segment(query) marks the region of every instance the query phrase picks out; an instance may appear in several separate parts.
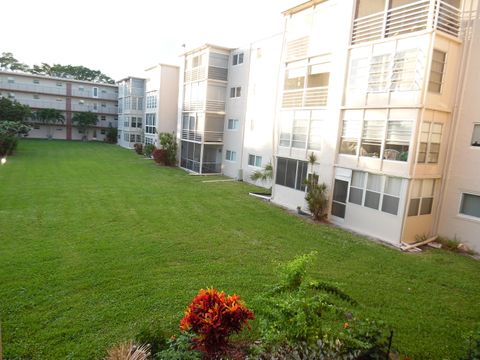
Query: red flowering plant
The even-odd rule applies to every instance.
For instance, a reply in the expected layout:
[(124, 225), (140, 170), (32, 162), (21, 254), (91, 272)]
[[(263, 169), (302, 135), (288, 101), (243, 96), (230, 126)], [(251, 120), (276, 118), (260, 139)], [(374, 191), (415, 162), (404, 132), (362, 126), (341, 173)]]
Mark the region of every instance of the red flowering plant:
[(185, 315), (180, 322), (180, 329), (184, 332), (192, 332), (197, 335), (193, 340), (197, 349), (210, 354), (218, 353), (227, 345), (228, 338), (231, 334), (240, 332), (245, 325), (248, 325), (248, 320), (254, 319), (254, 314), (240, 301), (240, 297), (236, 295), (226, 295), (223, 291), (219, 292), (215, 289), (211, 288), (206, 290), (201, 289), (199, 293), (192, 301), (185, 311)]

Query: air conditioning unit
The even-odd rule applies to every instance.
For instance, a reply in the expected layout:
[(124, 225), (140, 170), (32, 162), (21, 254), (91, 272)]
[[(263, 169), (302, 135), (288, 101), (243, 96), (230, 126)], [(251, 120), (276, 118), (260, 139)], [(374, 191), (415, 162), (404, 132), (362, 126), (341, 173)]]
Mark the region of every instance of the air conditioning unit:
[(237, 178), (238, 181), (243, 181), (243, 169), (239, 169), (238, 171)]

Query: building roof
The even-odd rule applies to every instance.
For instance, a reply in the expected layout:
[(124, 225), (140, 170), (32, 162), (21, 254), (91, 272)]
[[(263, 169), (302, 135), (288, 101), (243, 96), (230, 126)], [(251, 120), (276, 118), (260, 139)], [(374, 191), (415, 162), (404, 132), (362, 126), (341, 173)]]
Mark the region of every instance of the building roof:
[(294, 14), (311, 7), (324, 2), (328, 0), (309, 0), (286, 10), (282, 12), (285, 15), (290, 15)]
[(117, 85), (115, 84), (110, 84), (106, 83), (89, 81), (83, 80), (79, 80), (71, 78), (57, 77), (46, 75), (41, 75), (29, 73), (13, 71), (6, 71), (0, 70), (0, 74), (13, 75), (21, 76), (25, 77), (42, 79), (46, 79), (62, 81), (69, 81), (71, 82), (87, 84), (99, 86), (104, 86), (117, 87)]
[(151, 66), (145, 69), (144, 71), (148, 71), (156, 68), (160, 66), (161, 67), (170, 67), (179, 68), (179, 66), (177, 65), (170, 64), (158, 63), (158, 64)]
[(181, 54), (180, 55), (180, 56), (184, 56), (209, 48), (213, 48), (222, 50), (226, 51), (230, 51), (234, 49), (235, 48), (226, 47), (212, 44), (206, 43), (202, 45), (191, 49)]

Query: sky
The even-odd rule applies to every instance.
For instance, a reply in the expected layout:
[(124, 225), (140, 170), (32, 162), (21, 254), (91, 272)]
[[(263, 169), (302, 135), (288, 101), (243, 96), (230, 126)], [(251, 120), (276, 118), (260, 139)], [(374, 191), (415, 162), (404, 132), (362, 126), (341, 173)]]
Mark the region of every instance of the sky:
[(244, 46), (253, 41), (281, 32), (283, 28), (283, 16), (281, 12), (294, 4), (303, 2), (298, 0), (131, 0), (8, 0), (1, 3), (2, 18), (0, 22), (0, 52), (12, 52), (17, 60), (31, 66), (39, 63), (81, 65), (95, 70), (99, 70), (116, 80), (132, 75), (141, 76), (144, 69), (159, 63), (178, 64), (184, 43), (187, 50), (206, 43), (232, 47)]

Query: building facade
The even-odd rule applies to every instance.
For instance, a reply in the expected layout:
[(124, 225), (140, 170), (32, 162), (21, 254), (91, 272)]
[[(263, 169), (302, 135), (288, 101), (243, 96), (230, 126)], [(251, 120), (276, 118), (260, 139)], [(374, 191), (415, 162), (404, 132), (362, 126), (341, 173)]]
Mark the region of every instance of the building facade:
[[(114, 85), (46, 76), (36, 75), (25, 73), (0, 71), (0, 97), (5, 97), (29, 106), (35, 111), (41, 109), (57, 109), (64, 115), (64, 121), (53, 124), (46, 124), (32, 118), (32, 128), (28, 137), (39, 138), (49, 138), (69, 140), (80, 140), (86, 137), (90, 140), (96, 140), (103, 141), (108, 127), (117, 127), (117, 107), (118, 87)], [(87, 112), (89, 111), (96, 114), (98, 118), (97, 123), (87, 134), (82, 133), (71, 120), (76, 112)]]
[(145, 115), (145, 87), (146, 79), (134, 77), (127, 77), (117, 82), (118, 86), (118, 137), (117, 144), (126, 148), (133, 148), (136, 143), (142, 144), (144, 140), (143, 122)]

